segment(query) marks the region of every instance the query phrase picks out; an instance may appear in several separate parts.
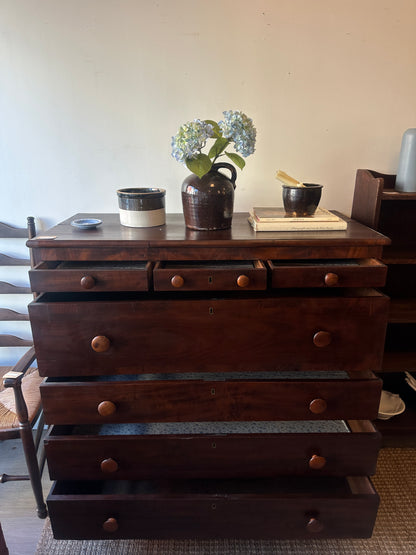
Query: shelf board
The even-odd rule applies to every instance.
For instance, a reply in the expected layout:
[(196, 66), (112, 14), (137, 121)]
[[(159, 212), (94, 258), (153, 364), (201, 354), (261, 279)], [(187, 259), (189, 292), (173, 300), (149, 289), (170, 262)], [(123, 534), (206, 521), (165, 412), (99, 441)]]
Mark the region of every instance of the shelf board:
[(399, 447), (410, 446), (416, 447), (416, 392), (411, 389), (405, 381), (404, 373), (389, 373), (383, 374), (379, 374), (383, 382), (383, 389), (394, 393), (398, 393), (406, 405), (406, 410), (400, 415), (392, 417), (390, 420), (377, 420), (373, 423), (382, 435), (383, 446)]
[(391, 298), (389, 312), (388, 321), (391, 323), (416, 323), (416, 298)]
[(404, 192), (398, 191), (394, 189), (384, 189), (381, 196), (382, 200), (416, 200), (416, 192)]
[(404, 247), (389, 246), (384, 248), (382, 258), (382, 262), (385, 264), (416, 264), (416, 246), (412, 245)]
[(412, 352), (388, 352), (388, 351), (384, 353), (382, 368), (382, 372), (393, 372), (416, 371), (416, 351)]

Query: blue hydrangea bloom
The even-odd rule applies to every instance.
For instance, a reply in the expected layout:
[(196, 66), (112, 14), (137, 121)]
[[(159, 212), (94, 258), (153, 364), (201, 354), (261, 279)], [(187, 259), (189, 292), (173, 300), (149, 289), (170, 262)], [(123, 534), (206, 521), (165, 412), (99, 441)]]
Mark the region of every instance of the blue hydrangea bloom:
[(248, 117), (243, 113), (239, 111), (228, 110), (223, 112), (224, 119), (218, 123), (224, 137), (235, 143), (234, 144), (234, 149), (244, 157), (251, 155), (255, 150), (256, 134), (256, 130), (253, 124), (252, 119)]
[(186, 163), (186, 160), (193, 159), (200, 153), (202, 148), (205, 146), (207, 139), (212, 138), (214, 134), (213, 126), (206, 122), (196, 119), (191, 122), (186, 123), (180, 127), (176, 136), (172, 137), (172, 156), (178, 161), (182, 163)]

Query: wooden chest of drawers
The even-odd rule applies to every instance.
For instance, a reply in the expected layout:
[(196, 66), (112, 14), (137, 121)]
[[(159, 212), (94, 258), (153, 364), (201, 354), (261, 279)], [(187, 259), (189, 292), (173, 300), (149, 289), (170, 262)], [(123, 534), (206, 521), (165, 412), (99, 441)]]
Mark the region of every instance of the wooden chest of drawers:
[(380, 369), (389, 300), (374, 288), (385, 282), (386, 269), (378, 260), (387, 238), (351, 220), (346, 231), (309, 233), (254, 233), (243, 214), (234, 216), (232, 231), (192, 232), (185, 228), (181, 216), (168, 215), (166, 227), (142, 229), (122, 228), (116, 215), (101, 215), (102, 227), (84, 232), (70, 227), (70, 219), (30, 242), (37, 266), (31, 271), (32, 289), (39, 294), (29, 308), (40, 375), (45, 376), (41, 389), (46, 422), (53, 425), (45, 444), (51, 478), (56, 481), (47, 501), (55, 538), (185, 538), (240, 537), (244, 538), (365, 537), (371, 535), (379, 499), (367, 476), (375, 472), (380, 439), (370, 420), (376, 418), (382, 382), (372, 373)]

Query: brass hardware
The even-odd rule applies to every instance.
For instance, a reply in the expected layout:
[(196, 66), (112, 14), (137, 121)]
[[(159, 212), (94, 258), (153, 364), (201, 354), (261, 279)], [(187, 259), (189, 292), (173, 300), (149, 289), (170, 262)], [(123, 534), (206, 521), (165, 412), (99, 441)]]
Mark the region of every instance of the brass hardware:
[(209, 314), (212, 315), (214, 314), (214, 311), (213, 307), (209, 307)]

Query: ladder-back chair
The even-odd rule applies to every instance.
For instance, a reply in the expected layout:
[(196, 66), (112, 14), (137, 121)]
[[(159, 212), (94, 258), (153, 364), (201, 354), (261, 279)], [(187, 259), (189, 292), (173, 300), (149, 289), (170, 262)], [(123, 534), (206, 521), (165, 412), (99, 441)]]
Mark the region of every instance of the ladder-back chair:
[[(26, 267), (22, 271), (26, 274), (31, 264), (30, 260), (0, 253), (0, 302), (0, 322), (2, 326), (0, 336), (0, 351), (7, 349), (11, 360), (6, 359), (6, 365), (0, 365), (0, 440), (21, 439), (28, 471), (28, 475), (11, 475), (4, 473), (0, 474), (0, 483), (18, 480), (30, 480), (37, 506), (37, 513), (40, 518), (46, 518), (47, 512), (42, 489), (41, 478), (44, 462), (43, 446), (41, 440), (43, 424), (39, 386), (42, 380), (33, 364), (36, 359), (31, 337), (25, 339), (15, 335), (14, 327), (28, 320), (26, 307), (15, 309), (14, 300), (31, 294), (30, 287), (10, 284), (7, 277), (18, 271), (18, 267)], [(13, 227), (0, 222), (0, 238), (2, 248), (6, 245), (8, 239), (31, 238), (36, 235), (34, 218), (29, 216), (27, 229)], [(14, 361), (13, 351), (19, 351), (23, 346), (26, 351)], [(37, 423), (37, 429), (34, 435), (33, 427)]]

